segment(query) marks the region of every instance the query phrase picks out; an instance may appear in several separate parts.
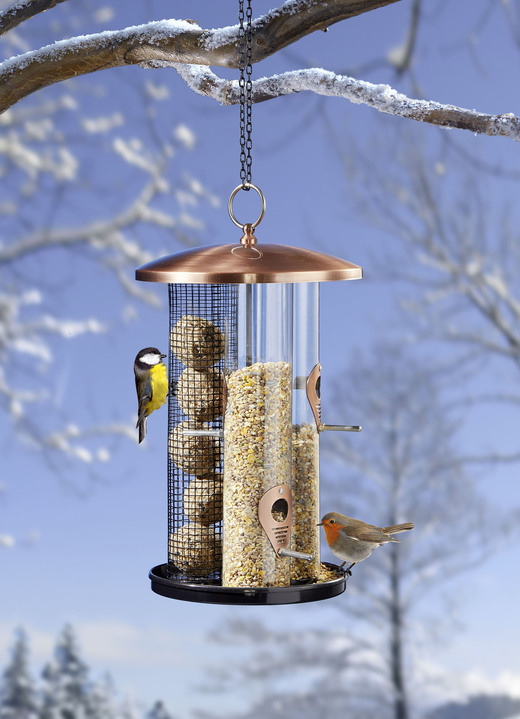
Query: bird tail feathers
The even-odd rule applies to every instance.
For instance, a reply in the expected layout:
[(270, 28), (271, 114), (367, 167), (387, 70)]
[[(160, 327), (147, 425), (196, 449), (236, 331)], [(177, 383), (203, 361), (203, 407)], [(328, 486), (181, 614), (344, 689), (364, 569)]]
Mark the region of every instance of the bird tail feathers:
[(389, 526), (384, 528), (383, 530), (385, 533), (392, 534), (398, 533), (414, 529), (414, 522), (408, 522), (400, 524)]
[(143, 417), (141, 421), (138, 423), (139, 433), (139, 443), (141, 443), (144, 439), (146, 435), (146, 417)]

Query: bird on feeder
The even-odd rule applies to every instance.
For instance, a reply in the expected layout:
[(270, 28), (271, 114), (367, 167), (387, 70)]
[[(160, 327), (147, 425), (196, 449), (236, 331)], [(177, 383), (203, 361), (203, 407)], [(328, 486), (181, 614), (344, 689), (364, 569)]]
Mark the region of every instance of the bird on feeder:
[(134, 362), (134, 369), (136, 388), (138, 400), (138, 419), (135, 427), (139, 429), (139, 444), (143, 441), (146, 435), (146, 420), (149, 415), (165, 403), (168, 393), (168, 384), (167, 369), (162, 360), (167, 356), (154, 347), (148, 347), (139, 351)]
[(324, 515), (318, 526), (323, 526), (328, 545), (334, 555), (343, 560), (340, 569), (348, 562), (352, 563), (345, 571), (350, 577), (352, 567), (356, 564), (370, 556), (375, 548), (389, 542), (400, 542), (390, 535), (414, 529), (413, 521), (381, 528), (335, 512), (331, 512)]

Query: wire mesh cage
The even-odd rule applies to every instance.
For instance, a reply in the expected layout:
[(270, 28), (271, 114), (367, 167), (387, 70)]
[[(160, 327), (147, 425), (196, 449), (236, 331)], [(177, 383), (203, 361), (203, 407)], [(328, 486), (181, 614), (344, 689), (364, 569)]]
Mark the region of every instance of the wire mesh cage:
[(220, 584), (222, 563), (223, 477), (222, 471), (223, 449), (223, 413), (225, 398), (224, 371), (235, 368), (237, 360), (237, 286), (233, 284), (169, 284), (170, 331), (169, 336), (169, 377), (170, 389), (168, 420), (168, 577), (191, 583)]

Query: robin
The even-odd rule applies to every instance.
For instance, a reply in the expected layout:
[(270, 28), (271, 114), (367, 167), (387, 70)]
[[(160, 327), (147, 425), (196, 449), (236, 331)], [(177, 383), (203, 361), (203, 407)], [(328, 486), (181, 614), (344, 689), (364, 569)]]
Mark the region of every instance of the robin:
[(359, 562), (369, 557), (376, 547), (389, 542), (400, 542), (390, 535), (410, 530), (414, 528), (413, 522), (404, 523), (383, 528), (368, 524), (360, 520), (354, 519), (333, 511), (324, 516), (318, 526), (323, 526), (329, 548), (338, 558), (343, 560), (340, 569), (348, 562), (352, 563), (345, 571), (350, 577), (352, 567)]

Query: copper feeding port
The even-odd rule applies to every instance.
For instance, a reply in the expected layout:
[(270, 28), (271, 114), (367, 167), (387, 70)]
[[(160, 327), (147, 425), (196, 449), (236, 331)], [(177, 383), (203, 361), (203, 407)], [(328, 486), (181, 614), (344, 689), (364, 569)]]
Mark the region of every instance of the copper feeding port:
[(291, 524), (292, 520), (293, 502), (291, 488), (286, 485), (278, 485), (267, 491), (262, 497), (258, 506), (258, 514), (259, 520), (277, 556), (281, 558), (287, 557), (310, 562), (314, 560), (314, 555), (289, 549)]
[(321, 420), (321, 397), (320, 393), (321, 375), (321, 364), (317, 363), (307, 378), (303, 377), (295, 377), (295, 389), (306, 389), (307, 397), (313, 413), (318, 432), (331, 431), (360, 432), (362, 428), (357, 425), (340, 425), (324, 424)]

